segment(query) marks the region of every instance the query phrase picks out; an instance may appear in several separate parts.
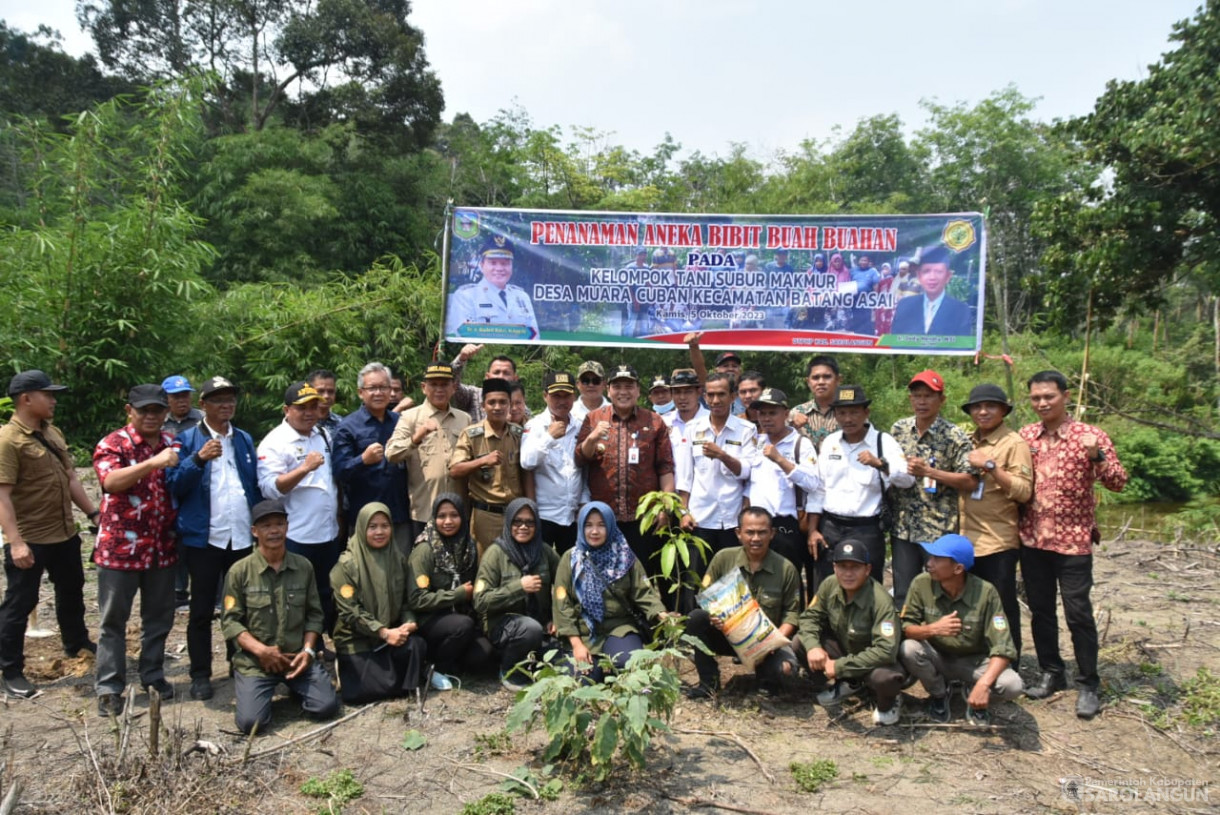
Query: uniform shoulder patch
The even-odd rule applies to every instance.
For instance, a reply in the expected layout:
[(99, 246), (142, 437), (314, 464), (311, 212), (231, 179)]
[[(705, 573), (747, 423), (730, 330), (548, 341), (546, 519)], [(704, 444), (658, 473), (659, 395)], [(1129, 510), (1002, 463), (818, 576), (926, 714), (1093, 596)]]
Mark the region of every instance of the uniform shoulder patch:
[(892, 621), (886, 620), (881, 623), (880, 627), (880, 631), (882, 635), (888, 638), (892, 638), (894, 636), (895, 628)]
[(519, 425), (509, 423), (509, 432), (513, 435), (519, 439), (523, 432), (523, 428)]
[(468, 436), (472, 438), (483, 436), (485, 433), (484, 427), (480, 424), (475, 424), (467, 427), (465, 431)]
[(1006, 616), (998, 614), (993, 616), (992, 623), (993, 627), (998, 631), (1005, 631), (1008, 627)]
[(482, 579), (478, 579), (474, 587), (474, 593), (480, 593), (486, 589), (486, 581)]
[(421, 574), (416, 577), (416, 584), (419, 589), (427, 589), (430, 585), (430, 579), (428, 575)]
[(354, 597), (355, 591), (354, 587), (350, 584), (344, 584), (339, 591), (340, 595), (345, 599), (350, 599)]
[(567, 595), (566, 587), (562, 586), (555, 587), (555, 594), (557, 599), (562, 600), (566, 599)]
[(808, 607), (812, 608), (817, 605), (818, 601), (818, 595), (814, 594), (812, 599), (810, 602)]
[(226, 595), (224, 599), (224, 608), (226, 611), (232, 609), (236, 604), (236, 598), (232, 595)]
[(703, 576), (702, 585), (705, 588), (709, 587), (712, 583), (710, 574)]

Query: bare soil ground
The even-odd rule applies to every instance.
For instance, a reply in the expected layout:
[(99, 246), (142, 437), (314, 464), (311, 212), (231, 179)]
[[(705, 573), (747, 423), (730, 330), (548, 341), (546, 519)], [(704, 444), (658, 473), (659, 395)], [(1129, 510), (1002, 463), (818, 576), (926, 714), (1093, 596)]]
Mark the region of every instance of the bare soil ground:
[[(835, 711), (818, 708), (808, 695), (760, 698), (742, 667), (720, 660), (729, 685), (717, 703), (681, 701), (671, 723), (675, 732), (655, 745), (644, 773), (622, 772), (609, 784), (580, 786), (568, 780), (558, 801), (517, 800), (518, 813), (602, 811), (662, 813), (701, 809), (742, 812), (961, 812), (1006, 813), (1147, 811), (1184, 813), (1220, 811), (1215, 725), (1189, 726), (1181, 718), (1181, 685), (1203, 667), (1220, 667), (1220, 562), (1216, 547), (1109, 540), (1096, 558), (1095, 606), (1102, 638), (1104, 713), (1090, 723), (1074, 716), (1075, 692), (998, 706), (990, 729), (971, 729), (960, 723), (964, 701), (954, 698), (954, 723), (934, 726), (918, 715), (924, 695), (917, 685), (907, 692), (900, 726), (873, 727), (868, 704), (854, 701)], [(184, 616), (179, 617), (168, 642), (168, 675), (180, 698), (163, 706), (158, 760), (150, 759), (149, 698), (135, 689), (128, 719), (116, 726), (96, 715), (91, 658), (63, 659), (57, 637), (27, 640), (28, 675), (43, 691), (35, 700), (6, 700), (0, 715), (0, 792), (21, 787), (15, 812), (315, 812), (326, 807), (299, 792), (304, 781), (348, 768), (364, 786), (364, 795), (346, 805), (345, 812), (453, 812), (497, 789), (501, 776), (524, 764), (537, 773), (541, 731), (499, 740), (512, 699), (490, 676), (469, 679), (460, 690), (430, 696), (422, 718), (412, 702), (398, 701), (343, 711), (353, 717), (314, 737), (293, 741), (316, 730), (287, 698), (277, 701), (273, 728), (250, 741), (234, 731), (232, 692), (217, 631), (216, 698), (206, 703), (189, 701)], [(789, 764), (832, 759), (838, 774), (813, 794), (799, 790)], [(419, 729), (428, 744), (415, 752), (401, 747), (405, 732)], [(44, 626), (53, 628), (52, 590), (46, 585), (40, 612)], [(1080, 802), (1063, 793), (1075, 778), (1087, 785)], [(1031, 648), (1020, 667), (1027, 682), (1037, 675)], [(131, 678), (139, 634), (133, 619)], [(96, 632), (96, 604), (90, 595), (91, 622)], [(693, 682), (693, 670), (686, 664), (683, 679)]]

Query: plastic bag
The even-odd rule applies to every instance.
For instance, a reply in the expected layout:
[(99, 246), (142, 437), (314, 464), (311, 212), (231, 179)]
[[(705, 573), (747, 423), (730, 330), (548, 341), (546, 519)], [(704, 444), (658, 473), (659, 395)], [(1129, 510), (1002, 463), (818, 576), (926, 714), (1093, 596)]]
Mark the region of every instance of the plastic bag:
[(782, 635), (760, 607), (738, 569), (734, 569), (699, 593), (696, 599), (700, 606), (723, 624), (722, 632), (745, 666), (752, 669), (771, 652), (790, 644), (789, 639)]

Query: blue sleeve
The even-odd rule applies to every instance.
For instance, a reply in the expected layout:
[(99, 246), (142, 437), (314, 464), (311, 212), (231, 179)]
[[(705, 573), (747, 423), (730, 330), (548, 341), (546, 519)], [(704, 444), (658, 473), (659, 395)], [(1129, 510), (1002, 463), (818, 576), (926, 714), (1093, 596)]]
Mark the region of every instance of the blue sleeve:
[(207, 462), (199, 462), (194, 456), (202, 446), (202, 434), (194, 427), (175, 438), (174, 446), (178, 451), (179, 461), (178, 465), (167, 470), (166, 475), (167, 484), (172, 495), (180, 500), (198, 489), (207, 466)]

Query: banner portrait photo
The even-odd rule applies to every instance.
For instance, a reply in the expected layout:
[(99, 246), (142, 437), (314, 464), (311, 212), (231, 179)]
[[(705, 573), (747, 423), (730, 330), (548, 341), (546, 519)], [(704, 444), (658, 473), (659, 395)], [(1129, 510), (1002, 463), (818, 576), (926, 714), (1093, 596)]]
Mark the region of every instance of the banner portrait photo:
[(686, 334), (701, 330), (703, 346), (766, 350), (838, 350), (874, 353), (974, 354), (981, 346), (985, 289), (986, 226), (980, 213), (852, 216), (702, 215), (456, 208), (446, 226), (444, 339), (453, 342), (524, 343), (617, 346), (682, 346)]

